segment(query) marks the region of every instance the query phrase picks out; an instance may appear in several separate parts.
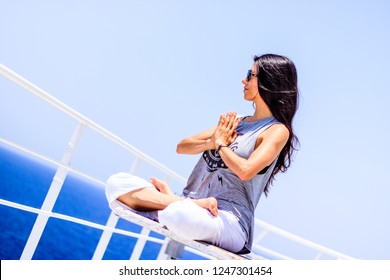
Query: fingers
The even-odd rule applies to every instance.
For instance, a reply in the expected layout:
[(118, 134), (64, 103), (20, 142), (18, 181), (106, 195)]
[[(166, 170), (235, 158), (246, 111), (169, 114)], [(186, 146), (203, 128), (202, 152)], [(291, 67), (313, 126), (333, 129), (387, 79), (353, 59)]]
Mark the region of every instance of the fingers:
[(226, 119), (227, 124), (226, 127), (231, 131), (229, 132), (233, 135), (241, 120), (241, 118), (237, 118), (237, 114), (235, 113), (228, 113), (227, 116), (227, 121)]
[(226, 116), (224, 115), (220, 115), (219, 121), (218, 123), (218, 127), (224, 127), (224, 126), (226, 122)]
[(226, 128), (232, 130), (230, 129), (235, 129), (238, 125), (241, 119), (239, 118), (237, 118), (237, 113), (233, 112), (229, 112), (225, 115), (220, 115), (220, 117), (218, 125)]
[(232, 129), (234, 124), (234, 121), (236, 117), (236, 113), (229, 112), (226, 117), (227, 124), (227, 128)]
[(241, 121), (241, 118), (236, 118), (234, 124), (234, 126), (236, 129)]
[(238, 134), (237, 135), (236, 129), (239, 124), (241, 120), (240, 118), (237, 118), (237, 113), (233, 112), (229, 112), (225, 115), (220, 116), (217, 128), (214, 133), (212, 141), (214, 142), (216, 148), (220, 145), (230, 145), (236, 138)]
[(219, 125), (223, 126), (225, 128), (230, 129), (234, 126), (234, 122), (236, 118), (236, 113), (229, 112), (225, 115), (222, 115), (220, 116)]
[(234, 142), (238, 135), (238, 132), (234, 131), (234, 132), (231, 137), (230, 141), (231, 143)]

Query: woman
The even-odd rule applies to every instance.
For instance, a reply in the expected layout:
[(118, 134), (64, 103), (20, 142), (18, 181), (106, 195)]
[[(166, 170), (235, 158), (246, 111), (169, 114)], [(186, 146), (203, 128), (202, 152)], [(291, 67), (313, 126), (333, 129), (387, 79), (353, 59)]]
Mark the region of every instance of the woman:
[(202, 154), (191, 175), (183, 192), (185, 199), (172, 194), (165, 183), (153, 178), (152, 187), (133, 190), (124, 194), (117, 199), (135, 210), (162, 210), (155, 214), (161, 223), (186, 238), (206, 241), (236, 253), (249, 253), (252, 245), (254, 224), (254, 212), (262, 193), (268, 194), (269, 188), (277, 173), (286, 171), (290, 165), (292, 154), (298, 141), (291, 126), (297, 108), (298, 100), (297, 74), (293, 62), (284, 56), (269, 54), (254, 57), (254, 62), (246, 77), (242, 82), (244, 86), (244, 99), (253, 102), (255, 109), (254, 115), (240, 118), (234, 112), (221, 116), (217, 126), (181, 141), (177, 147), (177, 152), (184, 154)]

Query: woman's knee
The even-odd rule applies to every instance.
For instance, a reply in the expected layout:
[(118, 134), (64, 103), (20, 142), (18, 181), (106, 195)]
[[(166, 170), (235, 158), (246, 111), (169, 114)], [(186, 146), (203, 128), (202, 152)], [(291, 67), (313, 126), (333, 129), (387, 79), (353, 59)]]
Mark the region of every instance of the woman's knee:
[(139, 200), (135, 193), (134, 192), (130, 192), (122, 195), (117, 198), (118, 201), (133, 209), (134, 210), (140, 210), (139, 207)]
[(133, 195), (127, 195), (131, 193), (136, 190), (152, 186), (149, 182), (139, 177), (124, 172), (120, 172), (112, 175), (107, 179), (105, 193), (110, 205), (116, 200), (121, 202), (136, 210), (137, 209), (133, 208), (138, 206), (133, 204), (135, 203), (137, 198)]

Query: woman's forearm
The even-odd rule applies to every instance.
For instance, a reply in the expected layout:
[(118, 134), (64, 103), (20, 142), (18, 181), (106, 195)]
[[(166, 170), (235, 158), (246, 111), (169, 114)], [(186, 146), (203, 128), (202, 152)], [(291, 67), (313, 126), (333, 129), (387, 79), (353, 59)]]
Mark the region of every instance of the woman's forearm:
[(215, 149), (215, 144), (211, 141), (211, 137), (213, 136), (215, 129), (216, 128), (212, 128), (202, 132), (191, 137), (186, 138), (179, 142), (176, 150), (178, 154), (190, 154), (192, 155), (201, 153), (207, 150)]
[(212, 144), (211, 139), (195, 139), (190, 137), (185, 139), (180, 142), (177, 146), (176, 152), (179, 154), (198, 154), (204, 152), (204, 151), (214, 149), (213, 142)]
[(224, 146), (220, 149), (219, 154), (226, 165), (226, 166), (242, 180), (247, 180), (253, 177), (254, 175), (252, 170), (250, 167), (248, 160), (241, 157), (234, 153), (229, 147)]

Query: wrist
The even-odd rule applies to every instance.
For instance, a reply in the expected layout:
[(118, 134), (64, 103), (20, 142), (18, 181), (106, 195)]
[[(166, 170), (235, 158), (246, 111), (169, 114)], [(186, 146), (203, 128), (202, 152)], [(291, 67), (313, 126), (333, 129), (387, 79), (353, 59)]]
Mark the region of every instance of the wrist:
[(219, 144), (216, 149), (217, 152), (219, 152), (221, 148), (225, 147), (229, 147), (228, 146), (223, 144)]
[(213, 141), (211, 139), (207, 139), (206, 142), (205, 146), (205, 150), (210, 150), (215, 149), (215, 147)]

